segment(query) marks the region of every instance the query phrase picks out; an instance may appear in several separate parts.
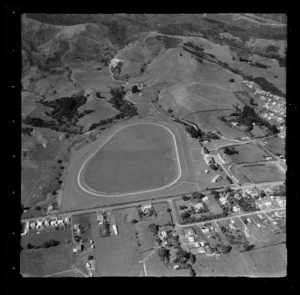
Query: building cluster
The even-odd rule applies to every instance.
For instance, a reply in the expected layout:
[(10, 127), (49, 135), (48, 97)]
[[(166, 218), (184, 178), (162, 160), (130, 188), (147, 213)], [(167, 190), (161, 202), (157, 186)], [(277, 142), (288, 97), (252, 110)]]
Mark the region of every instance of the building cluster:
[(278, 208), (285, 208), (286, 204), (286, 199), (283, 197), (278, 196), (274, 196), (270, 195), (263, 198), (259, 197), (256, 201), (256, 204), (259, 209), (260, 207), (260, 210), (264, 210)]
[[(194, 255), (199, 254), (203, 254), (207, 256), (210, 256), (221, 255), (217, 253), (209, 242), (205, 240), (198, 236), (193, 228), (187, 228), (185, 229), (184, 230), (184, 235), (179, 237), (183, 247), (184, 248)], [(214, 230), (213, 226), (209, 227), (201, 226), (204, 228), (204, 232), (206, 233)]]
[(22, 227), (22, 231), (21, 235), (34, 234), (39, 234), (44, 231), (49, 231), (57, 229), (64, 229), (69, 227), (71, 223), (71, 217), (69, 216), (56, 216), (58, 217), (45, 218), (41, 218), (21, 223)]
[(107, 237), (112, 235), (110, 234), (117, 235), (118, 235), (118, 229), (116, 224), (115, 219), (112, 213), (111, 212), (99, 211), (97, 213), (97, 221), (100, 229), (100, 233), (101, 237)]
[[(286, 116), (286, 102), (285, 98), (278, 96), (272, 94), (272, 93), (261, 90), (254, 82), (244, 80), (243, 83), (246, 88), (248, 88), (248, 90), (252, 91), (254, 96), (259, 99), (263, 102), (261, 117), (266, 119), (269, 120), (276, 120), (280, 125), (284, 125), (284, 120)], [(285, 133), (283, 132), (285, 128), (284, 126), (280, 126), (281, 133), (280, 136), (284, 138), (285, 137)]]
[(96, 270), (95, 265), (96, 263), (94, 257), (91, 255), (89, 255), (87, 260), (86, 265), (85, 265), (89, 275), (91, 277), (93, 276), (93, 272)]
[(77, 253), (83, 251), (84, 249), (86, 250), (95, 248), (95, 244), (93, 240), (91, 238), (88, 242), (88, 245), (84, 244), (84, 238), (83, 236), (86, 230), (87, 230), (86, 226), (90, 227), (90, 225), (74, 224), (73, 227), (74, 245), (73, 249), (73, 253)]

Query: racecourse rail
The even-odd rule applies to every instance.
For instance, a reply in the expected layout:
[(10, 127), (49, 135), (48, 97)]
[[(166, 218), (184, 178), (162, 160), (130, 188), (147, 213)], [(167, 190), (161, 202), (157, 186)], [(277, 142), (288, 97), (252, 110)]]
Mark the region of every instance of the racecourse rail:
[[(157, 123), (132, 123), (132, 124), (125, 126), (122, 127), (118, 129), (109, 136), (90, 156), (86, 159), (81, 167), (77, 176), (77, 183), (80, 188), (81, 189), (87, 193), (90, 194), (97, 196), (104, 197), (116, 197), (127, 196), (146, 193), (154, 192), (165, 189), (175, 184), (181, 178), (182, 172), (177, 145), (176, 138), (173, 132), (168, 128), (167, 127)], [(174, 144), (175, 149), (178, 172), (178, 173), (177, 177), (171, 182), (168, 184), (162, 187), (154, 189), (120, 194), (104, 194), (96, 191), (90, 188), (84, 183), (85, 186), (89, 188), (90, 189), (87, 189), (81, 184), (80, 177), (84, 167), (89, 160), (117, 133), (123, 129), (134, 125), (140, 125), (142, 124), (146, 124), (159, 126), (167, 130), (172, 136)]]

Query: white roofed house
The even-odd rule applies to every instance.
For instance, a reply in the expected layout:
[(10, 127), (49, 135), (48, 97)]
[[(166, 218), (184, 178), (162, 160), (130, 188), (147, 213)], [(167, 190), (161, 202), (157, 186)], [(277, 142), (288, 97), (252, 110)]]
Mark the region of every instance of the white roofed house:
[(203, 203), (199, 202), (201, 203), (196, 204), (194, 207), (196, 211), (197, 212), (201, 210), (202, 209), (204, 209), (204, 207)]
[(234, 207), (232, 208), (234, 212), (240, 212), (240, 207), (239, 207), (235, 205), (236, 206), (232, 206)]
[(227, 201), (227, 198), (222, 196), (222, 197), (219, 198), (219, 201), (222, 202), (220, 203), (224, 205)]
[(31, 222), (30, 224), (30, 228), (33, 229), (37, 228), (36, 227), (36, 223), (35, 222)]
[(202, 201), (207, 202), (208, 201), (208, 197), (206, 195), (202, 200)]
[(186, 228), (188, 229), (184, 229), (184, 232), (186, 237), (190, 236), (194, 236), (195, 234), (195, 232), (193, 228)]
[(70, 223), (70, 217), (65, 217), (64, 220), (65, 223), (68, 224)]
[(57, 225), (60, 226), (64, 225), (63, 220), (63, 218), (61, 217), (57, 219)]
[(42, 220), (38, 220), (37, 224), (37, 228), (39, 228), (43, 226), (43, 221)]
[(143, 204), (145, 205), (141, 205), (141, 209), (143, 212), (151, 210), (152, 206), (151, 204)]
[(195, 237), (193, 236), (189, 236), (188, 239), (190, 243), (195, 243)]

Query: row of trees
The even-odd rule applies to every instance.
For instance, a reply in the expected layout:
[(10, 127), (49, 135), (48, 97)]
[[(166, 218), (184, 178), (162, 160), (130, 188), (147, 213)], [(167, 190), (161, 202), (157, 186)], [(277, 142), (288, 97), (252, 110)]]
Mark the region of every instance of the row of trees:
[(34, 245), (33, 245), (29, 243), (26, 246), (27, 249), (31, 249), (48, 248), (57, 246), (61, 243), (60, 242), (53, 239), (50, 240), (45, 242), (40, 246)]
[(238, 154), (238, 151), (232, 146), (224, 148), (224, 152), (227, 156), (228, 155)]

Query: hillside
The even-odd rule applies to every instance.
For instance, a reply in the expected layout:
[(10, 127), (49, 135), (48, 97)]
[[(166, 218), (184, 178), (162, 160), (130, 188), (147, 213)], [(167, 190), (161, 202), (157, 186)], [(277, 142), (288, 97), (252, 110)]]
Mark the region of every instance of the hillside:
[[(234, 106), (242, 103), (234, 93), (243, 91), (242, 80), (253, 80), (263, 89), (285, 97), (286, 19), (284, 15), (242, 14), (94, 14), (27, 14), (22, 16), (22, 140), (23, 148), (32, 150), (24, 156), (22, 173), (26, 173), (26, 179), (33, 175), (28, 184), (24, 183), (24, 198), (27, 199), (29, 188), (37, 184), (39, 177), (45, 170), (48, 162), (56, 156), (46, 160), (43, 145), (35, 140), (37, 128), (45, 139), (50, 131), (56, 142), (63, 135), (71, 141), (75, 141), (88, 131), (134, 117), (154, 116), (160, 113), (180, 119), (187, 119), (206, 131), (217, 130), (226, 137), (236, 138), (244, 136), (244, 131), (233, 129), (220, 120), (220, 116), (228, 116), (234, 112)], [(131, 94), (132, 85), (141, 85), (145, 88), (141, 93)], [(120, 62), (113, 68), (111, 62), (115, 57)], [(39, 160), (28, 154), (41, 154)]]

